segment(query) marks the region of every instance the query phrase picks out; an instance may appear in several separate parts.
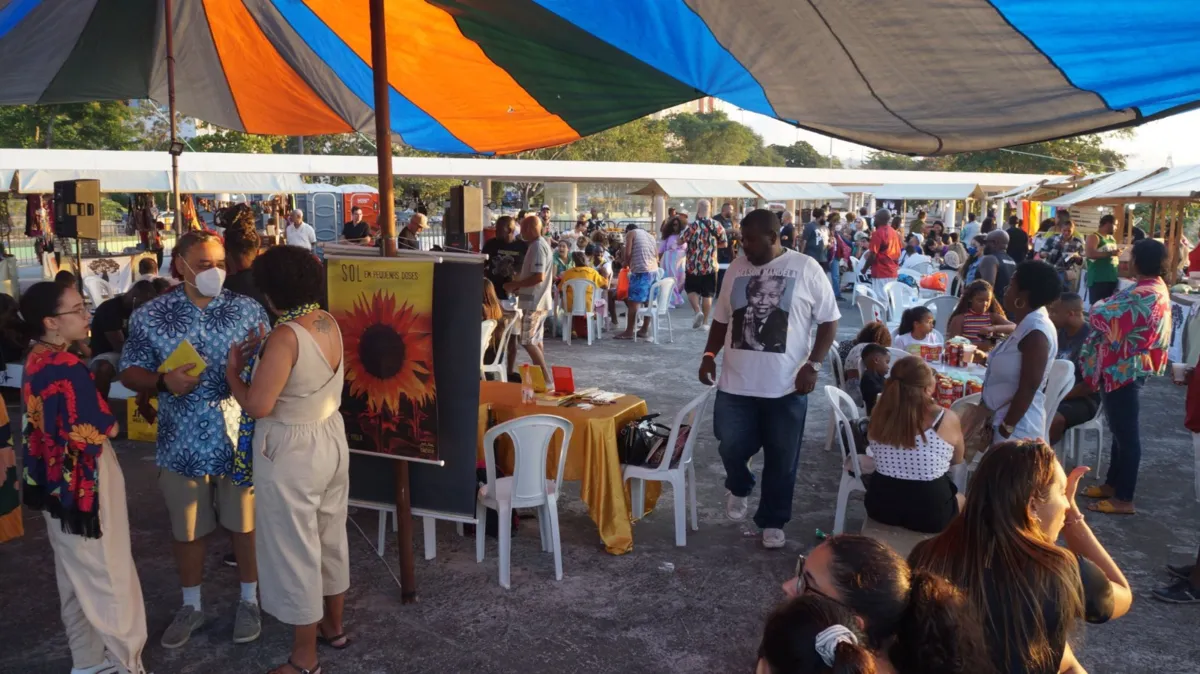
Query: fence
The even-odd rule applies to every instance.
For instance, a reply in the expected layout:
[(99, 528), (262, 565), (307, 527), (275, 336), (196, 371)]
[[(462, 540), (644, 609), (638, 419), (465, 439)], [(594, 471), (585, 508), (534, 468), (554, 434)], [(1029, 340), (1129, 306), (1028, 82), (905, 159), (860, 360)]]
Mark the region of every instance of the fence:
[[(82, 241), (84, 254), (119, 254), (136, 249), (140, 242), (139, 236), (126, 234), (124, 223), (109, 221), (101, 221), (101, 240), (95, 241)], [(11, 228), (6, 228), (1, 232), (5, 248), (8, 254), (15, 257), (19, 266), (38, 266), (38, 260), (34, 243), (36, 239), (25, 235), (25, 216), (15, 214), (11, 216), (12, 223)], [(75, 252), (75, 242), (67, 239), (56, 239), (56, 251), (65, 256), (73, 256)], [(164, 246), (168, 251), (173, 247), (175, 236), (173, 232), (164, 232)]]

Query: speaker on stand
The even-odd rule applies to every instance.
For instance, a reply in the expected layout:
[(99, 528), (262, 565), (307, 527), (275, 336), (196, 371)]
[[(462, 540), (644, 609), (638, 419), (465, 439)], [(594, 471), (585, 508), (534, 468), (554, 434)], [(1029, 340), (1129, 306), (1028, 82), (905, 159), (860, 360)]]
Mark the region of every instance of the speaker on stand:
[(54, 182), (54, 235), (61, 238), (75, 238), (75, 261), (76, 279), (80, 293), (83, 294), (81, 254), (81, 239), (97, 240), (101, 239), (100, 181), (91, 179)]
[(483, 194), (480, 188), (468, 185), (452, 187), (450, 191), (450, 205), (443, 224), (445, 235), (445, 247), (449, 249), (470, 250), (469, 234), (478, 234), (482, 232), (483, 210)]

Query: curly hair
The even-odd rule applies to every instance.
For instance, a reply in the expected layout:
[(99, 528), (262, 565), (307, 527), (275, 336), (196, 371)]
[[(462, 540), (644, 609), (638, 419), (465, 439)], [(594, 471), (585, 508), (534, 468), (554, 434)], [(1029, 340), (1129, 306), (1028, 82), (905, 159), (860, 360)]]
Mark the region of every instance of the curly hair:
[(310, 303), (324, 304), (326, 296), (326, 277), (324, 267), (310, 251), (296, 246), (276, 246), (257, 257), (252, 266), (254, 284), (270, 301), (276, 311), (283, 312)]
[(239, 218), (226, 229), (224, 245), (227, 257), (239, 257), (252, 256), (259, 250), (261, 242), (259, 235), (252, 219)]
[(892, 344), (892, 338), (890, 332), (885, 324), (880, 321), (873, 321), (866, 324), (861, 328), (854, 341), (855, 344), (875, 343), (885, 347), (890, 347)]

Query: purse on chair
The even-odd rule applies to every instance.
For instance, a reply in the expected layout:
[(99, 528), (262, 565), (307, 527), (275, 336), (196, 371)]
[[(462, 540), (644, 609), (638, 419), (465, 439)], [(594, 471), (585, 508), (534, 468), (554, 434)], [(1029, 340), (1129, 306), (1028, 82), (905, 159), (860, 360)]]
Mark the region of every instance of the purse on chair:
[(619, 462), (624, 465), (642, 466), (647, 464), (653, 453), (670, 436), (670, 428), (664, 425), (652, 422), (660, 414), (650, 414), (624, 424), (618, 433), (618, 452)]

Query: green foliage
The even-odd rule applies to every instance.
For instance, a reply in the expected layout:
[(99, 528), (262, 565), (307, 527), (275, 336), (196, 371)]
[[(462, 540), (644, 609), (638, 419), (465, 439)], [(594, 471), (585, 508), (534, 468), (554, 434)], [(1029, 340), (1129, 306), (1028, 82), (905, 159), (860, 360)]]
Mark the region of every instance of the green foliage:
[(137, 113), (124, 102), (101, 101), (70, 104), (0, 106), (0, 147), (17, 148), (92, 149), (123, 150), (138, 148), (141, 134)]
[(198, 134), (189, 140), (189, 146), (192, 151), (199, 152), (213, 152), (270, 154), (274, 153), (288, 141), (286, 136), (255, 135), (231, 130), (223, 129), (210, 125), (198, 123)]
[[(792, 168), (826, 168), (831, 166), (829, 157), (818, 152), (810, 143), (803, 141), (798, 141), (789, 146), (775, 145), (768, 146), (785, 159), (785, 166)], [(841, 168), (842, 164), (839, 158), (834, 157), (832, 168)]]
[(868, 156), (866, 160), (862, 163), (861, 168), (868, 169), (895, 170), (921, 170), (921, 166), (918, 160), (908, 156), (899, 154), (881, 151), (872, 151)]
[(763, 144), (762, 138), (748, 127), (730, 119), (722, 110), (709, 113), (678, 113), (667, 118), (668, 146), (674, 162), (694, 164), (738, 165), (745, 164)]
[[(898, 154), (878, 151), (870, 153), (861, 168), (873, 169), (1056, 174), (1078, 173), (1084, 174), (1123, 169), (1126, 165), (1126, 156), (1104, 146), (1105, 134), (1087, 135), (1023, 145), (1002, 149), (972, 152), (936, 157), (916, 158)], [(1110, 136), (1131, 137), (1132, 130), (1123, 130)]]
[(781, 146), (763, 146), (761, 145), (752, 151), (750, 156), (744, 163), (744, 165), (753, 166), (765, 166), (782, 167), (787, 165), (785, 157), (775, 149)]

